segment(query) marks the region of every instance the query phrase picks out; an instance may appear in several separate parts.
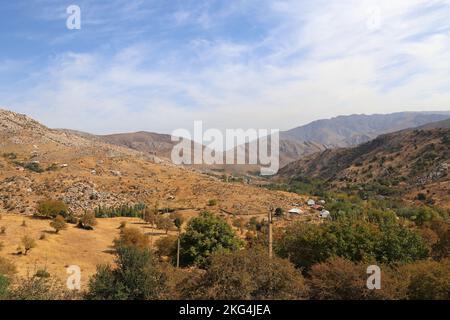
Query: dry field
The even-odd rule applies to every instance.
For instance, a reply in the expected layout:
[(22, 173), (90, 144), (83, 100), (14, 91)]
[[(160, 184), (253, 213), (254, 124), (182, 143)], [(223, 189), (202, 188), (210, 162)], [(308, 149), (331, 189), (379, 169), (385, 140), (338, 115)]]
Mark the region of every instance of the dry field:
[[(96, 272), (96, 266), (100, 264), (113, 263), (114, 257), (112, 253), (112, 242), (119, 234), (119, 226), (122, 221), (126, 221), (128, 226), (138, 227), (145, 233), (150, 235), (151, 242), (165, 235), (164, 231), (151, 229), (138, 218), (117, 218), (97, 219), (98, 223), (94, 230), (89, 231), (77, 228), (73, 225), (68, 225), (67, 229), (55, 234), (53, 230), (49, 225), (50, 220), (44, 220), (12, 214), (2, 214), (0, 226), (6, 226), (6, 235), (0, 235), (0, 241), (5, 245), (0, 256), (12, 261), (17, 266), (18, 276), (34, 275), (38, 269), (45, 269), (52, 275), (62, 280), (66, 279), (66, 268), (70, 265), (79, 265), (82, 272), (82, 287), (86, 286), (87, 280)], [(25, 234), (35, 239), (37, 246), (26, 255), (17, 255), (17, 248)], [(23, 221), (27, 222), (26, 226), (22, 226)], [(44, 239), (40, 240), (41, 235), (45, 235)]]

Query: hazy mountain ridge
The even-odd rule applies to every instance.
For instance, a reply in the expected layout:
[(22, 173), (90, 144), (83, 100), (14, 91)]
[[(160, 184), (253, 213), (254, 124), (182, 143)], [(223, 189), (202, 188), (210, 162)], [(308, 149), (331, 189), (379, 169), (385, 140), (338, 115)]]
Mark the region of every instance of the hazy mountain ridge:
[(450, 117), (450, 112), (400, 112), (389, 114), (377, 114), (369, 115), (359, 114), (344, 116), (340, 116), (333, 118), (314, 121), (306, 125), (282, 132), (283, 139), (289, 138), (306, 141), (313, 141), (328, 148), (343, 147), (359, 144), (370, 140), (381, 134), (398, 131), (403, 129), (415, 127), (423, 125), (427, 123), (444, 120)]

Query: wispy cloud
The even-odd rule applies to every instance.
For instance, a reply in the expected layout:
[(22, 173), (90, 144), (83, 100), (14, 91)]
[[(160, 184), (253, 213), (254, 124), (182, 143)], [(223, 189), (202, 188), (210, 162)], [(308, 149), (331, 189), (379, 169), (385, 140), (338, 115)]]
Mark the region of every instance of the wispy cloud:
[(87, 25), (77, 37), (99, 41), (75, 45), (77, 40), (66, 31), (54, 37), (72, 44), (69, 50), (59, 46), (43, 66), (35, 66), (31, 75), (16, 88), (21, 94), (4, 94), (4, 101), (17, 110), (32, 114), (51, 126), (68, 127), (101, 133), (116, 131), (149, 130), (167, 132), (201, 118), (209, 127), (265, 127), (286, 129), (315, 119), (339, 114), (389, 112), (408, 110), (450, 109), (450, 2), (409, 0), (384, 1), (235, 1), (230, 7), (226, 1), (180, 1), (167, 5), (166, 1), (115, 1), (98, 4), (86, 0), (82, 4), (86, 8)]

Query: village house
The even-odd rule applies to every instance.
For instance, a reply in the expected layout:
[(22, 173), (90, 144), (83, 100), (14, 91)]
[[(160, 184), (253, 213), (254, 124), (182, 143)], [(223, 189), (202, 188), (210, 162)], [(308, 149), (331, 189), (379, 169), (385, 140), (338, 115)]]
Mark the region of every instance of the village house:
[(324, 209), (324, 211), (323, 209), (320, 213), (320, 217), (326, 219), (330, 218), (330, 212)]
[(288, 211), (289, 214), (298, 215), (303, 214), (303, 211), (301, 209), (297, 208), (293, 208)]

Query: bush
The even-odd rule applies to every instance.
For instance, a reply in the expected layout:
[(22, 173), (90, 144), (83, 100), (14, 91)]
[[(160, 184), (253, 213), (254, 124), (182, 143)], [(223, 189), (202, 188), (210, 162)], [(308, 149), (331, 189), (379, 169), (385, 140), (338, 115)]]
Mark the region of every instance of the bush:
[(1, 300), (5, 299), (8, 295), (8, 290), (10, 282), (8, 278), (5, 276), (1, 274), (0, 275), (0, 300)]
[(60, 215), (58, 215), (51, 223), (50, 221), (50, 226), (55, 229), (55, 230), (56, 235), (61, 230), (67, 229), (67, 224), (65, 221), (64, 217)]
[(50, 218), (55, 218), (59, 215), (65, 218), (69, 216), (69, 209), (65, 203), (61, 201), (57, 200), (45, 200), (38, 203), (37, 210), (39, 216)]
[(208, 206), (216, 206), (218, 203), (219, 202), (215, 199), (211, 199), (209, 200), (208, 201)]
[(16, 272), (16, 268), (14, 264), (2, 257), (0, 257), (0, 274), (6, 276), (11, 276), (15, 274)]
[(93, 230), (93, 228), (97, 223), (95, 216), (93, 213), (88, 213), (86, 212), (79, 218), (78, 223), (78, 227), (87, 230)]
[(0, 235), (5, 235), (6, 233), (6, 228), (7, 227), (3, 226), (1, 227), (0, 228)]
[(18, 283), (20, 284), (9, 291), (8, 298), (12, 300), (66, 300), (71, 298), (74, 295), (66, 289), (64, 285), (57, 280), (47, 277), (38, 277), (34, 276), (29, 278), (21, 279)]
[(236, 250), (242, 246), (242, 243), (231, 228), (226, 221), (208, 212), (203, 212), (200, 216), (190, 220), (185, 233), (181, 235), (180, 244), (180, 264), (184, 266), (196, 265), (202, 267), (206, 266), (208, 263), (208, 257), (216, 251), (228, 251)]
[(44, 172), (45, 170), (42, 168), (41, 168), (39, 164), (35, 162), (24, 163), (23, 166), (24, 168), (29, 170), (33, 172), (40, 173)]
[(417, 200), (421, 201), (425, 201), (427, 198), (425, 194), (423, 193), (418, 193), (417, 198)]
[(36, 243), (34, 239), (27, 235), (26, 235), (21, 239), (21, 243), (23, 246), (25, 256), (31, 249), (32, 249), (36, 247)]
[(96, 274), (89, 280), (89, 290), (86, 296), (87, 299), (96, 300), (143, 300), (158, 299), (162, 297), (166, 290), (166, 278), (157, 261), (153, 256), (149, 249), (143, 249), (133, 246), (117, 247), (116, 256), (116, 268), (106, 265), (98, 266)]
[(115, 248), (124, 247), (136, 247), (140, 249), (147, 249), (149, 246), (148, 237), (144, 234), (137, 228), (132, 227), (128, 227), (121, 230), (120, 238), (114, 240), (114, 244)]
[(35, 277), (44, 278), (48, 278), (50, 277), (50, 273), (45, 269), (40, 269), (36, 271), (35, 276)]
[(408, 298), (412, 300), (450, 300), (450, 260), (444, 260), (440, 262), (432, 261), (425, 261), (420, 263), (404, 266), (403, 269), (410, 275), (410, 279), (408, 289)]
[(371, 290), (367, 288), (366, 282), (369, 275), (366, 272), (369, 264), (351, 262), (351, 261), (336, 257), (321, 263), (313, 265), (311, 269), (308, 273), (307, 284), (309, 286), (311, 298), (321, 300), (362, 300), (385, 299), (404, 299), (406, 295), (407, 279), (395, 276), (391, 269), (386, 266), (380, 266), (381, 272), (381, 289)]
[(161, 238), (157, 240), (155, 244), (157, 249), (156, 254), (160, 257), (169, 257), (174, 258), (176, 254), (177, 246), (177, 239), (179, 239), (175, 236), (167, 236)]
[(302, 276), (288, 261), (278, 258), (269, 259), (267, 252), (260, 248), (225, 253), (221, 252), (216, 253), (211, 256), (211, 262), (203, 276), (195, 282), (184, 286), (182, 289), (187, 298), (202, 299), (242, 300), (289, 299), (302, 299), (308, 296), (307, 289)]

